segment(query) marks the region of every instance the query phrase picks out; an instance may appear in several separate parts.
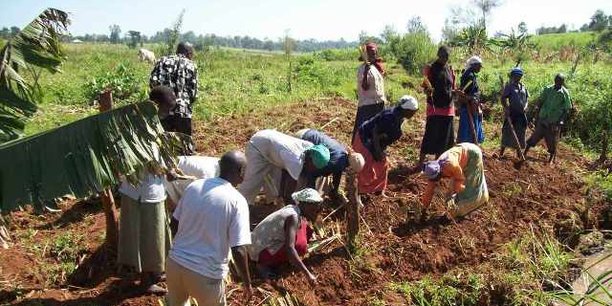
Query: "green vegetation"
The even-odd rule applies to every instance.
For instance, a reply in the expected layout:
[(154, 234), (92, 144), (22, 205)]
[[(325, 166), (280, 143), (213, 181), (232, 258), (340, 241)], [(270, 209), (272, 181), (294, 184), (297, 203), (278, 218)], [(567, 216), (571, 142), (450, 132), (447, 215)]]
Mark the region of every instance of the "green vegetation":
[(593, 32), (572, 32), (570, 33), (560, 33), (540, 35), (533, 36), (532, 39), (533, 43), (539, 48), (543, 50), (549, 50), (547, 51), (558, 50), (570, 47), (585, 48), (589, 46), (593, 41), (597, 34)]
[(68, 14), (62, 11), (54, 9), (46, 9), (21, 31), (14, 33), (11, 38), (0, 50), (0, 105), (0, 143), (20, 137), (23, 132), (26, 118), (31, 117), (37, 109), (37, 104), (41, 102), (41, 96), (42, 88), (38, 82), (40, 71), (44, 69), (52, 73), (56, 73), (63, 59), (63, 53), (61, 48), (60, 37), (66, 30), (69, 23)]
[[(288, 63), (284, 54), (253, 53), (214, 48), (207, 52), (199, 52), (196, 56), (196, 62), (199, 68), (199, 97), (195, 106), (196, 118), (207, 120), (214, 116), (223, 116), (291, 102), (334, 96), (355, 99), (355, 78), (358, 53), (357, 49), (331, 50), (317, 53), (293, 55), (292, 79), (294, 83), (291, 93), (288, 89), (287, 76)], [(115, 92), (115, 102), (119, 104), (132, 103), (145, 98), (148, 87), (148, 78), (152, 65), (138, 61), (137, 52), (123, 45), (93, 44), (66, 44), (67, 61), (62, 68), (63, 73), (54, 75), (43, 72), (40, 82), (44, 90), (43, 102), (40, 106), (39, 115), (34, 117), (26, 127), (26, 134), (39, 132), (74, 120), (96, 112), (94, 108), (89, 105), (96, 96), (96, 92), (108, 86), (125, 93), (119, 95)], [(386, 88), (392, 99), (396, 99), (406, 92), (402, 87), (401, 83), (409, 79), (399, 65), (389, 64), (391, 70)]]
[(426, 277), (414, 282), (390, 283), (389, 288), (394, 291), (401, 293), (410, 305), (426, 305), (430, 306), (455, 305), (487, 305), (491, 304), (504, 305), (549, 305), (567, 285), (567, 271), (572, 255), (566, 252), (561, 244), (549, 235), (537, 235), (531, 232), (509, 243), (502, 248), (500, 252), (492, 262), (475, 268), (458, 269), (447, 273), (438, 279)]
[[(208, 51), (197, 53), (196, 59), (199, 69), (199, 96), (195, 108), (196, 118), (207, 120), (213, 117), (242, 113), (286, 103), (334, 96), (355, 100), (355, 74), (359, 52), (355, 49), (339, 49), (292, 55), (292, 87), (290, 92), (287, 75), (289, 64), (284, 54), (262, 52), (258, 53), (213, 48)], [(492, 121), (501, 120), (501, 107), (496, 102), (500, 91), (499, 76), (506, 77), (509, 70), (519, 57), (526, 74), (523, 80), (531, 94), (532, 105), (544, 86), (551, 84), (556, 73), (563, 72), (569, 75), (567, 86), (579, 111), (569, 133), (577, 138), (572, 144), (600, 151), (602, 136), (596, 131), (610, 130), (612, 125), (609, 112), (612, 77), (609, 73), (610, 65), (609, 55), (595, 59), (595, 55), (578, 49), (552, 51), (537, 48), (526, 55), (495, 47), (490, 51), (482, 51), (485, 67), (479, 77), (484, 97), (493, 104)], [(67, 60), (62, 67), (63, 73), (54, 75), (44, 71), (40, 80), (44, 96), (39, 112), (26, 127), (26, 135), (42, 131), (94, 113), (95, 109), (88, 105), (95, 99), (98, 91), (110, 86), (114, 90), (115, 102), (120, 104), (136, 102), (146, 98), (151, 65), (138, 60), (136, 51), (122, 45), (92, 44), (67, 44), (66, 48)], [(436, 47), (426, 39), (421, 41), (415, 36), (424, 35), (418, 32), (399, 36), (384, 48), (387, 74), (385, 85), (389, 100), (394, 101), (404, 94), (415, 94), (423, 100), (418, 88), (421, 81), (419, 66), (434, 59)], [(466, 48), (455, 47), (451, 56), (451, 63), (459, 77), (465, 60), (470, 54)], [(534, 36), (533, 43), (554, 47), (558, 35)], [(573, 69), (575, 58), (580, 55), (578, 65)], [(580, 37), (588, 37), (590, 33), (578, 33)], [(410, 43), (417, 39), (422, 45)]]

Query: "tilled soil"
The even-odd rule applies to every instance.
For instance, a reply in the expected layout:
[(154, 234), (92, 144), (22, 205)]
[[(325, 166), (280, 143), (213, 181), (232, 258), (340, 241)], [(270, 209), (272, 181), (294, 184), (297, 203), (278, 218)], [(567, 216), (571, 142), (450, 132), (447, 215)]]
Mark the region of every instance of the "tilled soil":
[[(373, 196), (367, 199), (363, 213), (361, 244), (355, 255), (349, 255), (341, 242), (335, 242), (305, 259), (306, 264), (318, 278), (317, 286), (310, 286), (303, 275), (291, 267), (284, 268), (279, 279), (269, 283), (254, 280), (259, 289), (248, 305), (258, 305), (271, 295), (290, 293), (302, 303), (308, 305), (366, 305), (373, 296), (381, 297), (389, 304), (404, 304), (402, 297), (387, 289), (390, 282), (417, 280), (426, 275), (439, 275), (455, 268), (476, 266), (491, 259), (502, 245), (531, 230), (544, 230), (555, 233), (558, 239), (570, 246), (576, 243), (575, 229), (597, 227), (607, 203), (591, 192), (580, 177), (587, 167), (587, 160), (562, 145), (556, 164), (552, 167), (545, 164), (546, 152), (541, 148), (534, 149), (520, 171), (513, 167), (514, 155), (508, 150), (505, 157), (497, 158), (492, 150), (485, 149), (485, 170), (491, 198), (487, 205), (462, 220), (449, 220), (443, 216), (442, 199), (445, 190), (438, 191), (427, 221), (420, 224), (408, 219), (411, 208), (417, 206), (427, 181), (407, 169), (415, 162), (424, 126), (422, 114), (404, 124), (405, 136), (388, 151), (392, 171), (389, 175), (389, 197)], [(104, 230), (104, 218), (99, 202), (66, 201), (59, 206), (67, 213), (35, 216), (27, 212), (13, 213), (11, 232), (16, 242), (10, 250), (0, 250), (0, 303), (21, 305), (159, 305), (158, 297), (142, 295), (136, 282), (124, 273), (120, 278), (113, 263), (114, 259), (101, 244)], [(265, 128), (275, 128), (284, 132), (294, 132), (302, 128), (318, 128), (348, 144), (354, 116), (354, 102), (340, 99), (325, 99), (283, 106), (246, 115), (216, 118), (206, 123), (196, 123), (194, 139), (200, 154), (218, 156), (230, 149), (242, 149), (252, 133)], [(57, 261), (53, 256), (44, 251), (46, 243), (65, 232), (83, 235), (80, 267), (71, 275), (60, 275), (60, 280), (50, 284), (48, 280), (52, 272), (42, 268)], [(230, 305), (241, 305), (241, 288), (231, 283), (228, 287)], [(273, 209), (268, 206), (261, 206), (250, 215), (254, 224)], [(340, 213), (329, 222), (338, 222), (344, 232), (344, 224)], [(492, 137), (496, 133), (488, 131), (487, 136)]]

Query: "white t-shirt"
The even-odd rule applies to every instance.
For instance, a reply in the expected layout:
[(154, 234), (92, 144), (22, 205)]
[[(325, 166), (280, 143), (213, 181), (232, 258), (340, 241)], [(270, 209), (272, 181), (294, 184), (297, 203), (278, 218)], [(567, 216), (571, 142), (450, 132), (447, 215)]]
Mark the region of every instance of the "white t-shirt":
[(254, 134), (250, 140), (250, 142), (269, 162), (280, 168), (287, 170), (293, 179), (298, 180), (302, 170), (304, 162), (304, 152), (315, 145), (310, 142), (273, 130), (262, 130)]
[(385, 100), (384, 80), (382, 75), (374, 65), (370, 65), (367, 76), (368, 89), (364, 90), (362, 87), (362, 82), (365, 71), (365, 64), (363, 64), (358, 68), (357, 78), (358, 100), (358, 106), (372, 105), (379, 103), (385, 103), (386, 99)]
[[(219, 158), (203, 156), (192, 156), (178, 156), (178, 163), (177, 167), (186, 175), (195, 177), (199, 179), (204, 179), (216, 177), (219, 175)], [(190, 180), (180, 179), (170, 182), (164, 179), (164, 185), (169, 198), (175, 203), (178, 203), (188, 185), (192, 183), (195, 180)]]
[(119, 188), (119, 192), (127, 196), (136, 201), (143, 203), (156, 203), (164, 201), (166, 198), (166, 194), (162, 176), (147, 173), (138, 185), (134, 186), (124, 179)]
[(249, 209), (245, 198), (228, 182), (220, 178), (212, 178), (204, 180), (196, 180), (187, 187), (173, 216), (180, 223), (169, 256), (180, 265), (201, 275), (215, 279), (222, 279), (228, 274), (228, 257), (231, 247), (251, 244), (251, 238), (249, 226)]
[[(135, 186), (129, 183), (124, 177), (119, 188), (119, 192), (127, 196), (136, 201), (143, 203), (158, 203), (164, 201), (166, 198), (165, 188), (163, 182), (164, 178), (160, 175), (156, 175), (152, 174), (146, 170), (143, 170), (139, 175), (140, 179), (139, 184)], [(158, 161), (158, 162), (163, 163), (158, 148), (156, 144), (152, 144), (153, 154)]]

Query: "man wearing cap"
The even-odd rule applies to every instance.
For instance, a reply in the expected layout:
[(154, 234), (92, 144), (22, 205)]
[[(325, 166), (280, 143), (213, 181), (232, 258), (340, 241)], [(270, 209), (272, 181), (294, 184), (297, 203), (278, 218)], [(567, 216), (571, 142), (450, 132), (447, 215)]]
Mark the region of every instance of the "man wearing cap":
[[(435, 161), (426, 162), (423, 167), (423, 174), (428, 179), (428, 183), (422, 199), (422, 203), (425, 209), (429, 208), (435, 189), (442, 178), (451, 178), (453, 188), (447, 195), (446, 204), (452, 217), (462, 217), (473, 211), (488, 202), (489, 195), (484, 174), (484, 168), (482, 156), (482, 152), (477, 145), (470, 143), (460, 143), (445, 152)], [(422, 221), (427, 214), (423, 214), (420, 216)]]
[[(314, 145), (313, 143), (270, 129), (266, 129), (258, 132), (253, 135), (247, 144), (246, 153), (248, 164), (245, 171), (245, 179), (239, 187), (240, 192), (245, 196), (249, 205), (253, 205), (257, 196), (264, 184), (265, 180), (271, 180), (271, 174), (280, 169), (284, 170), (287, 174), (301, 186), (306, 184), (307, 177), (316, 171), (326, 167), (330, 159), (330, 153), (328, 148), (323, 145)], [(277, 197), (285, 194), (280, 190), (276, 190), (275, 194)], [(279, 186), (278, 182), (273, 182), (271, 186)]]
[(427, 105), (426, 112), (427, 116), (424, 136), (421, 144), (418, 171), (425, 160), (427, 154), (435, 155), (436, 158), (445, 151), (454, 145), (455, 139), (453, 122), (455, 113), (455, 109), (452, 102), (453, 92), (455, 88), (455, 76), (452, 69), (448, 63), (450, 52), (450, 48), (442, 45), (438, 50), (438, 59), (425, 69), (424, 75), (425, 79), (422, 85), (427, 95)]
[[(477, 73), (479, 73), (482, 67), (482, 59), (478, 56), (473, 56), (466, 62), (466, 68), (460, 79), (460, 88), (463, 93), (461, 97), (462, 102), (459, 112), (460, 119), (459, 124), (459, 128), (457, 138), (457, 143), (463, 142), (480, 143), (484, 142), (484, 132), (482, 124), (482, 114), (480, 106), (480, 92), (477, 80)], [(471, 116), (473, 123), (472, 125), (469, 120)]]
[(359, 66), (357, 74), (357, 84), (358, 106), (353, 132), (353, 137), (361, 124), (384, 109), (384, 105), (386, 102), (383, 76), (385, 72), (382, 63), (382, 59), (378, 57), (377, 46), (375, 43), (369, 42), (364, 47), (366, 55), (362, 54), (360, 59), (365, 62)]
[(316, 179), (319, 178), (325, 178), (330, 175), (333, 175), (332, 187), (331, 192), (332, 197), (337, 198), (342, 175), (345, 170), (351, 171), (354, 173), (358, 173), (363, 167), (364, 161), (362, 155), (349, 148), (347, 148), (336, 140), (332, 138), (320, 131), (313, 129), (304, 129), (297, 132), (296, 136), (302, 139), (310, 142), (316, 145), (321, 144), (328, 148), (330, 152), (330, 159), (326, 167), (316, 171), (309, 176), (308, 187), (314, 188)]
[(537, 121), (535, 130), (527, 141), (524, 155), (526, 156), (529, 149), (537, 144), (544, 137), (546, 144), (549, 154), (549, 163), (553, 163), (556, 155), (556, 150), (560, 129), (564, 124), (572, 107), (572, 104), (569, 92), (564, 86), (565, 76), (562, 74), (557, 74), (554, 81), (554, 85), (550, 85), (544, 88), (539, 98), (536, 103), (536, 110), (535, 110)]
[(308, 222), (315, 222), (321, 210), (321, 204), (323, 200), (318, 192), (310, 187), (292, 194), (292, 198), (295, 204), (286, 206), (269, 215), (255, 227), (251, 235), (252, 243), (249, 248), (249, 254), (251, 259), (257, 262), (257, 270), (265, 280), (274, 276), (274, 269), (283, 264), (289, 262), (299, 269), (307, 276), (310, 283), (315, 285), (317, 277), (307, 268), (300, 258), (308, 252), (308, 240), (312, 232)]
[(167, 86), (172, 89), (176, 98), (176, 104), (163, 121), (165, 130), (171, 132), (179, 132), (184, 134), (191, 135), (192, 131), (191, 119), (192, 115), (192, 108), (197, 96), (197, 65), (193, 62), (194, 54), (194, 50), (192, 45), (185, 42), (180, 42), (177, 47), (176, 54), (162, 57), (155, 65), (150, 75), (149, 85), (151, 89), (161, 85)]
[[(505, 120), (502, 130), (502, 135), (500, 153), (500, 157), (504, 155), (505, 148), (509, 147), (517, 150), (517, 156), (520, 156), (519, 150), (525, 149), (525, 143), (526, 131), (528, 124), (527, 118), (525, 112), (528, 106), (528, 100), (529, 94), (525, 86), (521, 81), (523, 74), (523, 69), (516, 67), (510, 71), (510, 82), (506, 85), (502, 94), (501, 101), (504, 111)], [(512, 128), (513, 127), (518, 139), (518, 144), (514, 138)], [(513, 123), (511, 127), (510, 122)]]
[(361, 154), (364, 158), (365, 164), (358, 176), (358, 192), (362, 194), (379, 193), (383, 195), (387, 185), (387, 176), (388, 166), (385, 151), (388, 146), (399, 140), (402, 135), (401, 126), (404, 120), (412, 117), (416, 112), (418, 108), (418, 102), (414, 97), (405, 95), (400, 100), (398, 105), (392, 108), (384, 110), (372, 118), (363, 123), (359, 128), (353, 140), (352, 146), (355, 151)]

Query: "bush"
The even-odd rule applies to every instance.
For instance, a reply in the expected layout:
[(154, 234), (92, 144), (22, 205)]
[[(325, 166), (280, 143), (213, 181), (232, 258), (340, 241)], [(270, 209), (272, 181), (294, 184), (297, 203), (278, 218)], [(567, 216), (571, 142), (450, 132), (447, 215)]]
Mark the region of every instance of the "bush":
[(301, 84), (314, 84), (318, 86), (334, 86), (338, 84), (339, 80), (340, 79), (336, 78), (330, 68), (323, 65), (312, 56), (304, 56), (299, 58), (299, 59), (293, 70), (296, 80)]
[(432, 41), (428, 34), (424, 32), (419, 32), (415, 33), (410, 33), (406, 34), (399, 39), (392, 42), (389, 47), (391, 52), (398, 60), (398, 61), (407, 72), (413, 74), (420, 73), (422, 67), (430, 61), (434, 59), (437, 49), (436, 45)]
[(357, 48), (349, 48), (345, 49), (328, 49), (313, 53), (314, 57), (320, 58), (326, 61), (341, 61), (345, 60), (350, 61), (356, 61), (359, 57), (359, 52)]
[(139, 81), (130, 64), (121, 63), (116, 66), (115, 71), (109, 71), (92, 79), (85, 84), (85, 89), (88, 99), (93, 100), (97, 99), (100, 92), (108, 89), (112, 90), (114, 100), (135, 101), (143, 98), (139, 86)]

